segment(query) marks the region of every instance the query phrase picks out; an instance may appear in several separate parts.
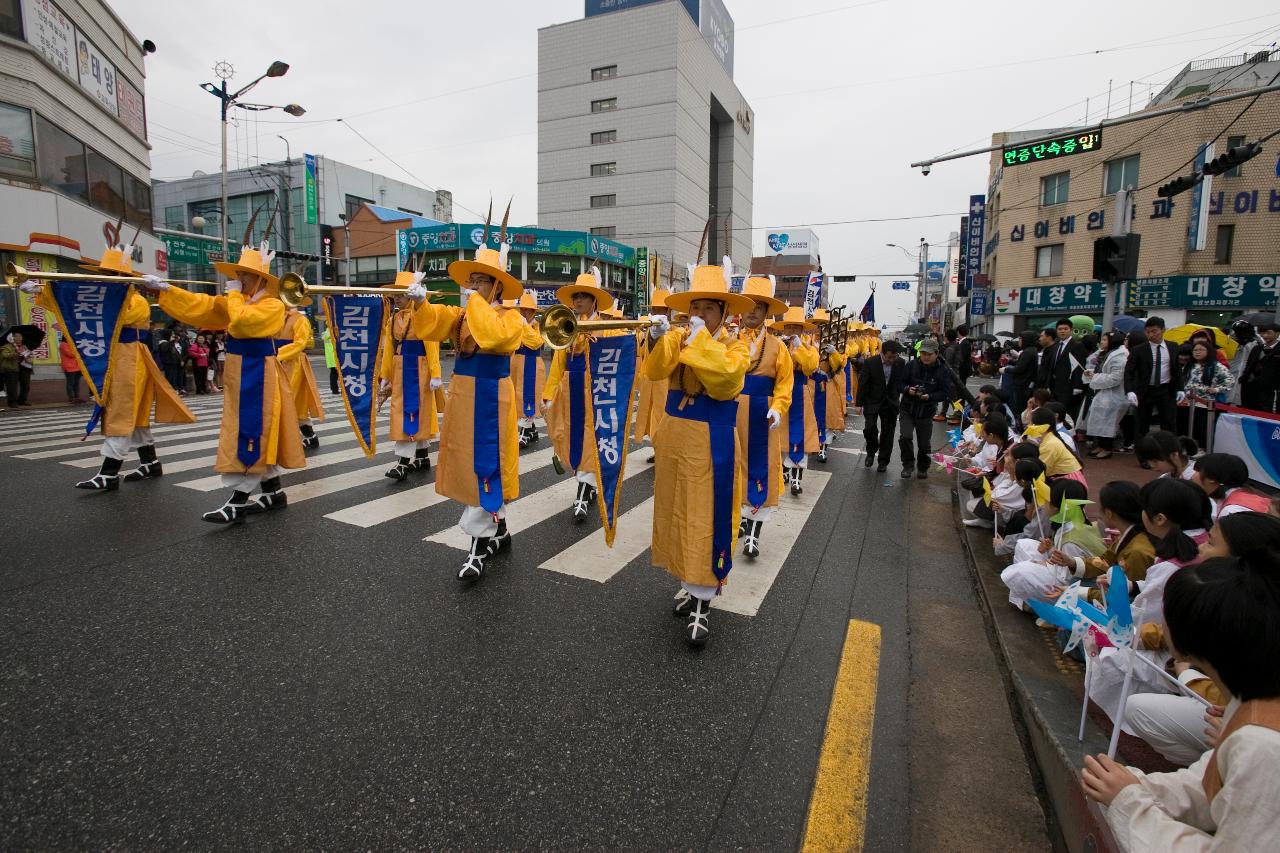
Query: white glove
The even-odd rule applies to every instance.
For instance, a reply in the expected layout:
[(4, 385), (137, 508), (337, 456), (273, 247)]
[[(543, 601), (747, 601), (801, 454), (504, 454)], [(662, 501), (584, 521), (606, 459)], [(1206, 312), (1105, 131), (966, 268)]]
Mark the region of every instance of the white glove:
[(829, 344), (824, 347), (822, 351), (824, 355), (831, 355), (836, 353), (836, 348), (832, 345)]
[(1131, 405), (1135, 406), (1139, 405), (1137, 396), (1135, 392), (1128, 392), (1126, 396), (1127, 400)]
[(671, 326), (669, 318), (664, 315), (655, 315), (652, 319), (654, 324), (651, 327), (649, 333), (651, 339), (656, 340), (670, 331)]
[(1186, 398), (1186, 393), (1182, 391), (1178, 391), (1176, 394), (1176, 403), (1180, 404), (1184, 402)]
[(409, 285), (405, 291), (405, 296), (416, 303), (421, 303), (426, 300), (427, 290), (420, 282)]
[(704, 319), (695, 315), (689, 317), (689, 333), (685, 342), (691, 342), (700, 334), (706, 330), (706, 325)]
[(41, 282), (28, 280), (21, 283), (18, 287), (24, 293), (34, 295), (39, 293), (43, 286)]
[[(169, 289), (171, 285), (157, 276), (150, 274), (145, 274), (142, 276), (143, 282), (142, 287), (148, 291), (158, 293), (163, 291)], [(239, 290), (239, 282), (237, 278), (236, 283)], [(230, 280), (228, 283), (228, 289), (230, 289)]]
[(242, 291), (242, 285), (238, 278), (229, 278), (224, 285), (224, 291), (228, 293), (232, 292), (236, 292), (238, 293)]
[(1080, 395), (1084, 393), (1084, 389), (1080, 388), (1073, 390), (1073, 395)]
[(473, 295), (477, 291), (465, 287), (460, 287), (460, 305), (465, 308), (472, 293)]
[(441, 377), (432, 377), (429, 382), (429, 386), (432, 391), (437, 390), (441, 388), (443, 384)]
[(767, 412), (767, 418), (769, 422), (769, 429), (772, 430), (776, 429), (780, 426), (782, 419), (781, 415), (778, 411), (771, 408)]
[(798, 335), (791, 335), (786, 337), (786, 340), (789, 346), (789, 347), (793, 348), (799, 345), (800, 339)]
[(392, 383), (387, 379), (381, 379), (379, 386), (379, 394), (389, 394), (392, 389)]

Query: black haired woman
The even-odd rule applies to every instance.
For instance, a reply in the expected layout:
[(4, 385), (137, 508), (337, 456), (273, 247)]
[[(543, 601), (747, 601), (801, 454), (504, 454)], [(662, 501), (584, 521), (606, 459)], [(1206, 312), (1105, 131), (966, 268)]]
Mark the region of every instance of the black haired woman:
[(1214, 521), (1233, 514), (1250, 511), (1264, 513), (1269, 512), (1270, 498), (1246, 488), (1249, 478), (1248, 466), (1241, 457), (1225, 453), (1209, 453), (1196, 460), (1192, 480), (1206, 492), (1214, 504)]
[(1213, 558), (1171, 577), (1164, 603), (1164, 615), (1176, 653), (1206, 673), (1231, 697), (1215, 749), (1185, 769), (1171, 773), (1142, 774), (1101, 755), (1086, 759), (1081, 778), (1085, 795), (1105, 807), (1105, 816), (1121, 849), (1163, 851), (1204, 850), (1268, 850), (1276, 848), (1280, 795), (1275, 768), (1280, 767), (1280, 669), (1274, 664), (1280, 657), (1280, 585), (1275, 562), (1265, 565), (1235, 558)]

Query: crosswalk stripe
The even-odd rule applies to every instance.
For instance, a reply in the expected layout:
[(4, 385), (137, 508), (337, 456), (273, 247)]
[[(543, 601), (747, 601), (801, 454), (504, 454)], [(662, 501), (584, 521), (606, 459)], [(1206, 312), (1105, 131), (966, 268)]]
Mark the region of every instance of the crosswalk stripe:
[(651, 497), (619, 517), (613, 548), (606, 546), (603, 535), (593, 533), (540, 564), (539, 568), (605, 583), (619, 571), (650, 548), (652, 540), (652, 520), (654, 499)]
[[(187, 453), (213, 449), (218, 446), (219, 439), (172, 445), (157, 442), (157, 451), (162, 459), (167, 456), (176, 456)], [(27, 459), (49, 458), (83, 452), (83, 448), (71, 448), (17, 456), (16, 458)], [(99, 464), (100, 454), (77, 459), (63, 460), (62, 464), (74, 467), (89, 468)], [(317, 433), (350, 428), (346, 421), (319, 424), (314, 427)], [(218, 430), (214, 429), (207, 434), (217, 434)]]
[[(436, 493), (434, 481), (422, 486), (401, 490), (387, 496), (362, 503), (327, 514), (326, 518), (364, 528), (375, 526), (447, 500)], [(549, 447), (520, 457), (520, 473), (526, 474), (549, 465), (555, 449)], [(433, 453), (433, 466), (436, 459)]]
[[(59, 455), (71, 455), (88, 451), (97, 451), (102, 443), (102, 436), (95, 436), (82, 441), (77, 437), (37, 442), (11, 447), (0, 448), (0, 452), (12, 454), (17, 458), (29, 459), (46, 458), (53, 458)], [(163, 438), (171, 440), (184, 440), (218, 434), (219, 428), (216, 426), (199, 429), (193, 429), (188, 432), (164, 434)], [(48, 451), (49, 455), (34, 454), (30, 452), (45, 448), (63, 448), (59, 450)], [(162, 436), (156, 435), (158, 446), (163, 447)], [(19, 455), (20, 450), (28, 455)], [(189, 429), (196, 425), (187, 425)]]
[[(527, 530), (559, 513), (564, 512), (567, 519), (569, 507), (576, 492), (577, 480), (566, 475), (565, 479), (513, 502), (507, 508), (507, 522), (513, 533)], [(424, 541), (431, 541), (464, 551), (470, 550), (470, 539), (455, 526), (425, 537)], [(633, 461), (634, 457), (629, 456), (627, 469), (624, 474), (624, 481), (648, 469), (644, 462)]]
[[(0, 441), (32, 436), (36, 434), (49, 435), (48, 430), (66, 430), (68, 434), (82, 431), (92, 412), (92, 407), (85, 407), (65, 415), (37, 420), (33, 419), (22, 419), (7, 421), (0, 420)], [(223, 407), (220, 399), (218, 404), (192, 409), (199, 422), (220, 415)], [(333, 403), (325, 407), (326, 420), (335, 417), (345, 417), (345, 413), (340, 404)], [(187, 424), (155, 425), (154, 430), (178, 428), (190, 425)]]
[(804, 475), (802, 495), (794, 496), (784, 490), (772, 517), (762, 528), (761, 555), (753, 561), (740, 554), (734, 557), (734, 565), (721, 594), (711, 603), (714, 608), (746, 616), (755, 616), (784, 563), (802, 532), (805, 524), (833, 475), (810, 469)]
[[(363, 451), (357, 444), (353, 446), (308, 458), (306, 468), (298, 470), (311, 470), (366, 457)], [(215, 457), (200, 457), (193, 459), (186, 459), (173, 462), (163, 462), (163, 469), (166, 475), (201, 469), (211, 469), (215, 461)], [(221, 487), (221, 474), (179, 483), (178, 485), (202, 491), (211, 491)]]

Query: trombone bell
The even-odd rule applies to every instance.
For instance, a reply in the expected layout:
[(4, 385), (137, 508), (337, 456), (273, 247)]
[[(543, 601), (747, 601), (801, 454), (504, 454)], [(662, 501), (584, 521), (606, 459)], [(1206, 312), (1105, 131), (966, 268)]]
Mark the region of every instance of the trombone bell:
[(563, 305), (556, 305), (542, 311), (538, 316), (543, 336), (551, 350), (562, 350), (571, 346), (577, 336), (603, 330), (650, 328), (657, 323), (652, 320), (604, 320), (578, 321), (572, 310)]

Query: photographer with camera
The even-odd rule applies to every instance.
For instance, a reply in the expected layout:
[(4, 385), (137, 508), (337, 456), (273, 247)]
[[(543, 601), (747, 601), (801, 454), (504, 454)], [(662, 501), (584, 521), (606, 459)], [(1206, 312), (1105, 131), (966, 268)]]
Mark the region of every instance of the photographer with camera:
[(935, 339), (926, 339), (920, 344), (918, 357), (908, 364), (904, 381), (905, 390), (901, 398), (901, 409), (899, 417), (899, 444), (903, 469), (900, 477), (907, 479), (911, 478), (913, 461), (918, 479), (926, 479), (929, 465), (934, 412), (939, 404), (951, 401), (953, 382), (950, 372), (939, 358), (939, 345)]

